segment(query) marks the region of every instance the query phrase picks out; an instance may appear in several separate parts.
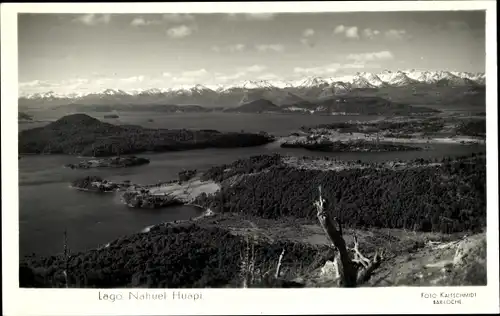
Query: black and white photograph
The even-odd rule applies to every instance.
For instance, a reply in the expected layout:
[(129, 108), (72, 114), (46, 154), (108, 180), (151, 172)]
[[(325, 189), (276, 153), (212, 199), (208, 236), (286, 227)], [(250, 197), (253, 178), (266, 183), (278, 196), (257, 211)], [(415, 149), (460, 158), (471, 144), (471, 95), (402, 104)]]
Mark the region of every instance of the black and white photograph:
[[(488, 286), (487, 247), (487, 225), (487, 176), (497, 177), (486, 166), (487, 114), (492, 104), (487, 107), (486, 9), (473, 10), (332, 12), (248, 12), (52, 13), (22, 12), (17, 14), (17, 76), (18, 236), (18, 280), (20, 289), (211, 289), (445, 287)], [(434, 304), (461, 304), (459, 295), (436, 298)], [(126, 299), (140, 299), (141, 292), (130, 292)]]

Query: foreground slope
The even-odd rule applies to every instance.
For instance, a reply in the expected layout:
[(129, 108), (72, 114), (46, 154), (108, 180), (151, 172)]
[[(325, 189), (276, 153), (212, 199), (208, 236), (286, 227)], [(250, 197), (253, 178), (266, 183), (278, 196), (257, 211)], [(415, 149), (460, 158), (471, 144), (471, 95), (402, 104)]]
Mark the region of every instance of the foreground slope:
[[(252, 243), (253, 262), (255, 269), (251, 287), (329, 287), (336, 286), (330, 264), (334, 254), (320, 226), (291, 218), (283, 218), (280, 222), (254, 217), (242, 217), (238, 214), (217, 214), (191, 222), (162, 224), (151, 228), (148, 232), (130, 235), (111, 242), (103, 248), (73, 254), (67, 259), (68, 286), (83, 288), (175, 288), (242, 287), (241, 268), (245, 260), (243, 256), (248, 240)], [(486, 285), (486, 239), (484, 233), (470, 236), (434, 234), (391, 229), (372, 229), (368, 230), (345, 229), (346, 243), (352, 245), (354, 235), (358, 237), (363, 253), (371, 256), (377, 249), (384, 248), (387, 254), (387, 259), (374, 274), (366, 286)], [(20, 287), (66, 287), (63, 271), (67, 266), (63, 255), (46, 257), (27, 257), (20, 261)], [(279, 280), (272, 278), (280, 255), (285, 248)]]

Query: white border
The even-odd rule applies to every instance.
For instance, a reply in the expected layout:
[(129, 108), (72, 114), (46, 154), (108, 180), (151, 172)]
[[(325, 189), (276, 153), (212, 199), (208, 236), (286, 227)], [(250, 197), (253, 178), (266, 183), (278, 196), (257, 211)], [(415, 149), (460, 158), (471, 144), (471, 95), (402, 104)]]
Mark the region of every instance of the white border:
[[(227, 3), (102, 3), (1, 4), (1, 73), (2, 101), (1, 105), (2, 155), (2, 270), (4, 315), (104, 315), (108, 314), (133, 315), (173, 314), (180, 315), (196, 314), (213, 315), (268, 314), (326, 314), (339, 313), (350, 314), (441, 313), (461, 314), (466, 313), (499, 313), (498, 236), (498, 158), (497, 110), (496, 15), (495, 1), (372, 1), (368, 2), (353, 1), (349, 2), (281, 2)], [(185, 290), (184, 293), (202, 293), (204, 298), (195, 302), (183, 301), (124, 301), (112, 303), (98, 300), (98, 290), (73, 289), (69, 290), (54, 289), (40, 290), (18, 289), (18, 187), (10, 184), (18, 182), (17, 163), (17, 115), (16, 111), (17, 97), (17, 12), (48, 13), (158, 13), (269, 12), (303, 12), (305, 8), (307, 12), (378, 11), (412, 11), (487, 10), (486, 46), (487, 102), (487, 154), (488, 168), (487, 187), (488, 287), (420, 288), (416, 287), (394, 288), (250, 290), (237, 289), (225, 290)], [(433, 305), (431, 301), (422, 299), (421, 292), (438, 294), (442, 291), (451, 292), (476, 292), (477, 298), (465, 299), (461, 305)], [(175, 290), (146, 290), (150, 293), (166, 291), (169, 297)], [(113, 293), (125, 293), (130, 290), (117, 290)]]

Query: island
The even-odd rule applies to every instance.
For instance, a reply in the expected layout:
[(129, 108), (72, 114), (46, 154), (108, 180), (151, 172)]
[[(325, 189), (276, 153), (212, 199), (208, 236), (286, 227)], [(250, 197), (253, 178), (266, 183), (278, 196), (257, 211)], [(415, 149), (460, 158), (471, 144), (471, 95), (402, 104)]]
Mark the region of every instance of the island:
[(161, 152), (211, 148), (229, 148), (259, 146), (275, 141), (274, 137), (267, 134), (258, 134), (242, 132), (222, 132), (211, 130), (163, 129), (152, 129), (129, 125), (117, 125), (106, 123), (85, 114), (73, 114), (64, 117), (43, 127), (24, 130), (19, 133), (19, 154), (64, 154), (97, 157), (104, 157), (126, 155), (148, 152)]
[(73, 181), (70, 186), (71, 187), (79, 190), (91, 192), (96, 192), (100, 193), (113, 192), (123, 189), (129, 186), (128, 183), (115, 183), (105, 180), (98, 176), (88, 176), (83, 178)]
[(68, 164), (64, 166), (73, 169), (78, 169), (101, 168), (117, 168), (138, 166), (151, 163), (149, 159), (140, 157), (132, 156), (119, 156), (113, 157), (97, 159), (93, 159), (80, 162), (76, 164)]
[(212, 180), (202, 180), (195, 170), (188, 170), (179, 173), (179, 179), (166, 181), (156, 184), (143, 185), (131, 183), (130, 181), (122, 182), (115, 182), (103, 179), (97, 176), (88, 176), (76, 180), (71, 183), (70, 187), (83, 191), (100, 193), (117, 192), (121, 192), (121, 201), (130, 208), (160, 208), (179, 205), (193, 204), (196, 199), (203, 195), (211, 195), (219, 190), (220, 186)]
[(104, 118), (111, 119), (116, 119), (120, 117), (116, 114), (107, 114), (109, 115), (104, 115)]

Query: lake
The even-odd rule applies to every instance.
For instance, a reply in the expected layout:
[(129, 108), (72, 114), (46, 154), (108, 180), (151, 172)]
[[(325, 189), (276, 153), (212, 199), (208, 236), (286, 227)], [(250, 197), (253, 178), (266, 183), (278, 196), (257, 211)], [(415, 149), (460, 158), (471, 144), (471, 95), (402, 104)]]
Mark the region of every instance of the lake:
[[(138, 155), (151, 159), (150, 164), (131, 168), (113, 169), (75, 170), (62, 167), (68, 163), (75, 163), (81, 159), (75, 157), (58, 155), (42, 156), (24, 156), (19, 162), (19, 189), (20, 207), (19, 211), (20, 251), (21, 256), (33, 253), (40, 255), (49, 255), (63, 252), (63, 232), (67, 230), (69, 248), (73, 251), (80, 251), (95, 248), (121, 236), (140, 231), (148, 226), (167, 221), (186, 219), (199, 215), (200, 210), (184, 206), (153, 210), (131, 209), (122, 204), (118, 193), (99, 194), (79, 191), (69, 188), (69, 183), (77, 178), (89, 175), (98, 175), (106, 179), (117, 181), (129, 180), (135, 183), (148, 184), (175, 179), (178, 172), (185, 168), (195, 168), (200, 170), (253, 155), (278, 153), (299, 156), (329, 156), (344, 160), (357, 160), (377, 162), (395, 159), (436, 158), (485, 151), (485, 146), (478, 145), (469, 146), (442, 144), (431, 145), (430, 150), (415, 152), (365, 153), (319, 153), (297, 148), (280, 148), (276, 142), (262, 146), (248, 148), (195, 150), (189, 151)], [(303, 125), (311, 125), (352, 119), (361, 120), (370, 120), (378, 117), (358, 117), (275, 115), (231, 114), (188, 114), (162, 115), (149, 113), (135, 114), (120, 114), (121, 124), (138, 124), (149, 127), (178, 128), (215, 129), (223, 131), (233, 130), (264, 131), (278, 135), (286, 135)], [(151, 116), (155, 120), (146, 124)], [(102, 118), (102, 114), (92, 116)]]

